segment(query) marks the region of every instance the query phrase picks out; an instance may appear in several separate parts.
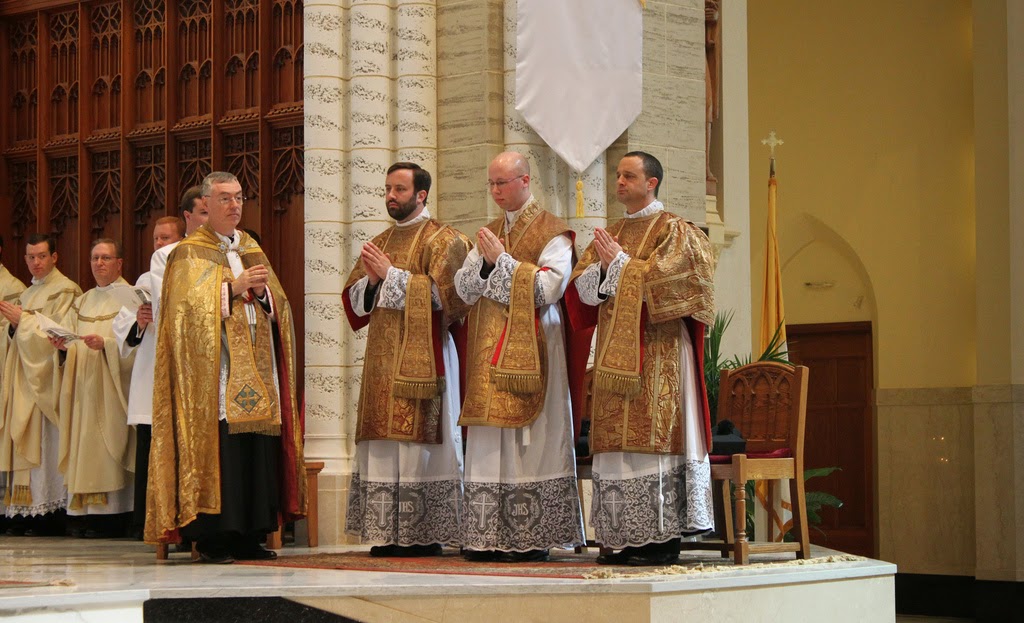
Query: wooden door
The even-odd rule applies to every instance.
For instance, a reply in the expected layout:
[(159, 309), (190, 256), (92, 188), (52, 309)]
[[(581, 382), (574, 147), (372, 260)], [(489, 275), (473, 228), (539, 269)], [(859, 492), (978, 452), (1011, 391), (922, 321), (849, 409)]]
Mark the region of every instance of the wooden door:
[(838, 466), (842, 469), (827, 477), (807, 481), (807, 490), (829, 492), (844, 501), (841, 509), (826, 509), (822, 514), (823, 524), (810, 530), (810, 542), (845, 552), (875, 557), (875, 506), (874, 483), (875, 458), (873, 412), (871, 401), (873, 386), (871, 322), (786, 325), (791, 362), (809, 367), (809, 379), (805, 449), (805, 468)]

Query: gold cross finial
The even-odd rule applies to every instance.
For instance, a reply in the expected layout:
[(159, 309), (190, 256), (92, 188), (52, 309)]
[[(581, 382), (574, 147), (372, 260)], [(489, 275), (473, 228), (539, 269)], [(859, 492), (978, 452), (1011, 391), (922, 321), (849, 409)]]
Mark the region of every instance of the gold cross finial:
[(770, 149), (770, 157), (773, 158), (775, 157), (775, 148), (785, 143), (783, 140), (778, 138), (774, 130), (772, 130), (767, 138), (761, 140), (762, 145), (767, 145)]

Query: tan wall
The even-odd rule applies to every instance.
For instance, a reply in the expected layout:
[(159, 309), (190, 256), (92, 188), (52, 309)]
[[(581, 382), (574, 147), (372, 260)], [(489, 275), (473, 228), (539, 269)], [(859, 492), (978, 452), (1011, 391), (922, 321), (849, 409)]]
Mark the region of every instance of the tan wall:
[[(767, 150), (758, 140), (773, 128), (786, 143), (778, 149), (779, 233), (788, 322), (824, 322), (871, 319), (875, 322), (877, 388), (971, 386), (975, 378), (974, 196), (972, 126), (971, 6), (966, 2), (905, 1), (819, 2), (808, 0), (777, 0), (749, 3), (749, 100), (751, 143), (751, 242), (754, 335), (758, 335), (766, 210)], [(804, 281), (832, 281), (833, 289), (810, 291)]]
[[(757, 336), (760, 314), (766, 209), (767, 149), (758, 141), (773, 128), (786, 143), (778, 149), (779, 233), (787, 321), (792, 324), (870, 320), (875, 342), (877, 518), (879, 557), (898, 563), (901, 572), (975, 575), (976, 563), (975, 505), (989, 503), (975, 492), (976, 445), (972, 388), (977, 382), (976, 335), (982, 333), (975, 296), (982, 291), (976, 283), (972, 3), (928, 0), (844, 2), (779, 0), (749, 3), (749, 95), (751, 146), (751, 232), (753, 327)], [(988, 336), (992, 356), (1009, 357)], [(992, 371), (989, 382), (1008, 381)], [(1005, 241), (990, 252), (1005, 254)], [(1001, 314), (998, 304), (984, 314)]]

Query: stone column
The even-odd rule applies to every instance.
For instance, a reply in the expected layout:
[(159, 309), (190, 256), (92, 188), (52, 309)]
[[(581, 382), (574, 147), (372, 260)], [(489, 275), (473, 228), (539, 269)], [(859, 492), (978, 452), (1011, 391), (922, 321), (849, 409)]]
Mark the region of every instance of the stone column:
[[(974, 389), (974, 482), (976, 579), (990, 581), (978, 586), (999, 586), (998, 581), (1024, 582), (1024, 385), (1024, 249), (1019, 242), (1024, 238), (1024, 184), (1019, 173), (1024, 169), (1024, 87), (1019, 78), (1024, 70), (1024, 7), (1012, 0), (973, 5), (974, 41), (976, 251), (977, 257), (977, 385)], [(980, 599), (977, 607), (984, 608), (985, 599)], [(1020, 608), (1019, 589), (1015, 598)]]
[(383, 186), (387, 167), (396, 160), (413, 160), (435, 174), (437, 165), (435, 3), (430, 1), (354, 2), (350, 0), (314, 0), (305, 4), (306, 210), (306, 279), (307, 365), (306, 370), (307, 460), (325, 460), (326, 466), (320, 478), (320, 537), (325, 544), (344, 542), (343, 521), (354, 453), (353, 435), (365, 346), (365, 332), (351, 332), (342, 308), (342, 289), (362, 245), (390, 225), (383, 203)]

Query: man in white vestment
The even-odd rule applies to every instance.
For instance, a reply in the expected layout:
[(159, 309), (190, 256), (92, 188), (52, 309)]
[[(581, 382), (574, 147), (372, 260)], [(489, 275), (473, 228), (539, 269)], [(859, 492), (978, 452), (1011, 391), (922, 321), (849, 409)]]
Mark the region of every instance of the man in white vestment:
[[(0, 471), (8, 472), (5, 496), (6, 515), (19, 521), (8, 530), (16, 534), (50, 533), (64, 534), (62, 517), (66, 502), (64, 480), (58, 469), (59, 434), (57, 408), (59, 373), (56, 369), (57, 358), (47, 336), (40, 328), (39, 314), (55, 321), (62, 319), (81, 292), (80, 288), (56, 268), (58, 257), (55, 239), (45, 234), (32, 234), (27, 240), (25, 257), (33, 282), (15, 302), (0, 301), (0, 312), (10, 324), (7, 333), (9, 342), (3, 377), (3, 417), (0, 423)], [(28, 518), (36, 518), (30, 522), (23, 522)]]
[(462, 440), (458, 422), (461, 369), (449, 327), (463, 318), (468, 308), (455, 292), (453, 279), (471, 244), (460, 232), (431, 218), (426, 206), (431, 180), (429, 173), (414, 163), (400, 162), (388, 168), (384, 193), (388, 214), (398, 222), (363, 246), (360, 261), (350, 275), (342, 300), (353, 330), (369, 325), (356, 431), (356, 467), (349, 493), (345, 531), (371, 544), (372, 556), (425, 556), (441, 554), (442, 544), (459, 543), (462, 495)]
[(123, 536), (126, 520), (133, 507), (133, 487), (135, 463), (135, 430), (127, 424), (126, 413), (129, 383), (134, 357), (121, 358), (111, 326), (122, 305), (111, 293), (112, 289), (129, 286), (122, 276), (123, 258), (121, 244), (107, 237), (93, 242), (90, 252), (90, 267), (97, 286), (76, 299), (60, 324), (81, 338), (72, 340), (50, 336), (50, 341), (63, 359), (58, 408), (60, 438), (59, 467), (64, 476), (68, 494), (67, 512), (72, 526), (71, 517), (82, 517), (72, 535), (96, 538)]
[(574, 258), (573, 233), (566, 223), (541, 207), (531, 193), (529, 163), (523, 155), (509, 151), (496, 156), (488, 167), (488, 185), (492, 199), (503, 211), (502, 216), (477, 232), (477, 243), (454, 278), (458, 295), (472, 307), (468, 320), (466, 395), (459, 423), (467, 427), (463, 545), (467, 559), (477, 561), (527, 562), (547, 559), (549, 547), (575, 547), (585, 542), (576, 479), (571, 403), (566, 368), (566, 345), (560, 301), (567, 285)]
[[(0, 263), (0, 301), (11, 303), (15, 302), (26, 287), (22, 281), (16, 277), (4, 266)], [(10, 324), (6, 317), (0, 315), (0, 387), (2, 387), (3, 373), (3, 363), (6, 359), (7, 352), (10, 339), (8, 332)], [(6, 488), (6, 474), (0, 471), (0, 533), (6, 530), (6, 517), (4, 513), (5, 506), (3, 499)], [(0, 252), (2, 252), (4, 241), (0, 235)], [(3, 401), (2, 396), (0, 396), (0, 405)]]
[[(127, 420), (129, 425), (136, 427), (136, 456), (133, 512), (131, 535), (141, 540), (145, 521), (145, 506), (152, 418), (153, 369), (155, 352), (156, 330), (146, 330), (153, 321), (152, 303), (147, 303), (132, 311), (125, 307), (121, 309), (113, 324), (113, 329), (122, 358), (135, 357), (128, 400)], [(179, 217), (162, 217), (155, 222), (153, 234), (155, 251), (184, 239), (186, 230), (185, 221)], [(151, 301), (159, 297), (159, 292), (152, 287), (151, 271), (147, 271), (137, 278), (135, 286), (149, 291)], [(194, 209), (193, 203), (200, 199), (200, 187), (196, 186), (185, 193), (189, 208)]]

